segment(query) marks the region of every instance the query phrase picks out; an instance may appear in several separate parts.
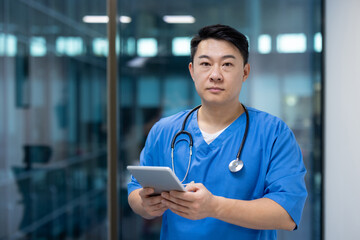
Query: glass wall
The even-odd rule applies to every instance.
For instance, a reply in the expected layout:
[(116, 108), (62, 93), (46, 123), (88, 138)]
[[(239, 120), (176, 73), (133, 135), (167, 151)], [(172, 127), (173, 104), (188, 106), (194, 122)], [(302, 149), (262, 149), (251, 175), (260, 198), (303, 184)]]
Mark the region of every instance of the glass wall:
[[(106, 1), (94, 0), (1, 0), (0, 5), (0, 197), (0, 239), (107, 239), (107, 153), (106, 134), (108, 130), (106, 123), (106, 60), (108, 52), (108, 44), (106, 30)], [(292, 128), (302, 149), (307, 170), (306, 181), (309, 193), (300, 227), (294, 232), (279, 231), (279, 239), (321, 239), (321, 208), (322, 152), (321, 64), (322, 44), (321, 22), (322, 0), (317, 0), (200, 0), (196, 1), (144, 0), (118, 0), (118, 35), (117, 39), (119, 87), (118, 95), (119, 131), (119, 239), (158, 239), (162, 219), (144, 220), (132, 212), (127, 202), (127, 183), (130, 178), (125, 166), (138, 163), (141, 149), (152, 125), (161, 118), (201, 103), (188, 72), (190, 38), (203, 26), (218, 23), (230, 25), (247, 35), (250, 42), (250, 55), (251, 73), (242, 90), (240, 100), (245, 104), (279, 116)]]
[[(303, 152), (305, 164), (308, 170), (306, 181), (309, 192), (300, 228), (293, 232), (278, 231), (279, 239), (321, 239), (321, 233), (321, 69), (322, 36), (321, 31), (321, 0), (252, 0), (194, 1), (140, 0), (135, 2), (130, 0), (119, 0), (119, 15), (130, 17), (130, 22), (119, 24), (120, 42), (121, 47), (119, 68), (120, 90), (120, 145), (122, 170), (126, 165), (138, 163), (139, 155), (150, 127), (160, 118), (170, 115), (182, 110), (191, 108), (200, 103), (187, 68), (189, 61), (189, 40), (202, 26), (219, 23), (230, 25), (247, 35), (250, 42), (250, 55), (251, 73), (240, 95), (240, 100), (247, 105), (266, 111), (283, 119), (294, 132)], [(121, 189), (123, 202), (121, 204), (121, 239), (158, 239), (161, 220), (147, 221), (133, 214), (126, 204), (126, 182), (128, 174), (125, 170), (120, 173), (123, 179)]]
[(106, 184), (107, 180), (106, 157), (106, 59), (103, 43), (106, 39), (106, 24), (91, 24), (84, 22), (83, 17), (90, 14), (106, 15), (106, 2), (97, 0), (76, 1), (66, 0), (1, 0), (0, 5), (0, 163), (0, 239), (106, 239)]

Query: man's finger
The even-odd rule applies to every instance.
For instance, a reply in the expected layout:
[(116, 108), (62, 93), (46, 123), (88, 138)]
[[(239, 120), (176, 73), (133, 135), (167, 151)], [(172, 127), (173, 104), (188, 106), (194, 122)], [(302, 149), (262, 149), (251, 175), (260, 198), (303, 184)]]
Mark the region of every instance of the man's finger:
[(146, 197), (154, 193), (154, 189), (152, 188), (142, 188), (144, 189), (140, 190), (139, 194), (141, 195), (139, 196)]
[(187, 207), (190, 203), (191, 202), (186, 199), (184, 201), (184, 199), (180, 193), (180, 197), (174, 196), (172, 195), (174, 194), (166, 193), (162, 193), (161, 197), (169, 201), (177, 204), (180, 205)]

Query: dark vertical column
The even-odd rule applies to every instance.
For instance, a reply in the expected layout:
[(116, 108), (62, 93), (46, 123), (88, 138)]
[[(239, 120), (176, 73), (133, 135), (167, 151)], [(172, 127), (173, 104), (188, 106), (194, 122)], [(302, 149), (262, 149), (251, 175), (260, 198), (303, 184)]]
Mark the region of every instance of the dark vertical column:
[(115, 41), (116, 37), (117, 9), (117, 0), (107, 0), (107, 13), (109, 20), (107, 27), (108, 33), (108, 39), (109, 47), (107, 63), (107, 93), (108, 97), (107, 108), (107, 129), (108, 163), (108, 209), (108, 240), (114, 240), (118, 238), (118, 233), (117, 229), (118, 223), (118, 210), (117, 203), (118, 205), (117, 192), (117, 153), (117, 130), (118, 132), (117, 123), (117, 69), (116, 46)]

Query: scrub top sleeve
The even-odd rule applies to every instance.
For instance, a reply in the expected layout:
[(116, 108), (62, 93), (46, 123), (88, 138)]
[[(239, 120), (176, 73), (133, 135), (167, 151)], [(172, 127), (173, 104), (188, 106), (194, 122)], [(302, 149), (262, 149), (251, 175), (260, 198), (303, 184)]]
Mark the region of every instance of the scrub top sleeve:
[[(153, 157), (152, 154), (157, 151), (154, 151), (156, 138), (155, 139), (156, 134), (157, 124), (155, 124), (150, 131), (147, 137), (144, 148), (142, 150), (140, 156), (140, 165), (143, 166), (151, 166), (153, 161)], [(131, 178), (129, 183), (128, 184), (128, 195), (133, 191), (142, 187), (138, 181), (131, 175)]]
[[(128, 194), (129, 196), (131, 192), (137, 189), (143, 188), (142, 187), (138, 181), (131, 175), (130, 181), (127, 186), (128, 188)], [(144, 149), (141, 151), (140, 158), (141, 159), (142, 157), (141, 156), (143, 155)], [(141, 163), (140, 165), (142, 165)]]
[(271, 151), (270, 161), (265, 181), (265, 193), (264, 197), (271, 199), (279, 204), (287, 211), (294, 221), (297, 227), (299, 225), (307, 194), (304, 178), (306, 171), (303, 161), (300, 148), (296, 141), (294, 134), (287, 128), (276, 138)]

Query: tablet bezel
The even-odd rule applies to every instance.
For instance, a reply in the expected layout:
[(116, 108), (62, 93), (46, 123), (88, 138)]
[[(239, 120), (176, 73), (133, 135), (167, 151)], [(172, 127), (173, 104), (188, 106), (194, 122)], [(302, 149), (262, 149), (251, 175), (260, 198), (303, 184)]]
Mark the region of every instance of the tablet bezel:
[(179, 180), (172, 170), (168, 167), (152, 166), (127, 166), (127, 169), (133, 176), (139, 182), (143, 188), (147, 187), (151, 187), (155, 189), (154, 195), (158, 195), (162, 192), (168, 192), (173, 190), (180, 191), (186, 191), (184, 187)]

